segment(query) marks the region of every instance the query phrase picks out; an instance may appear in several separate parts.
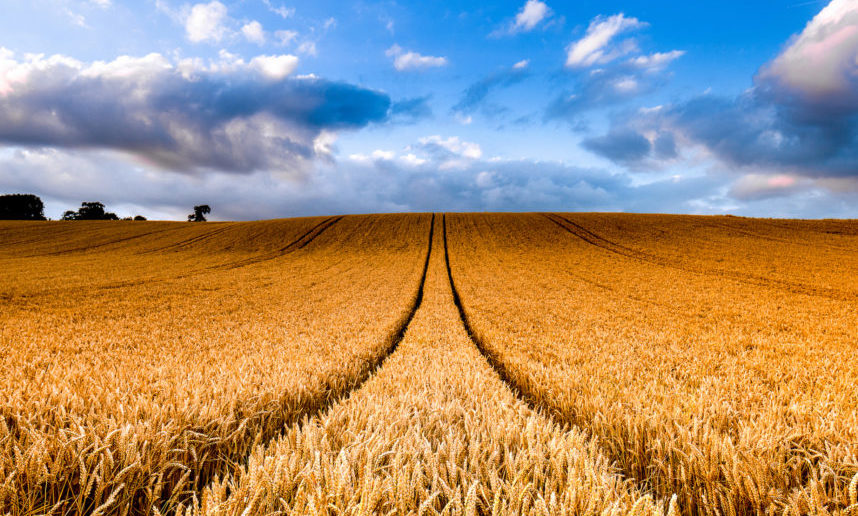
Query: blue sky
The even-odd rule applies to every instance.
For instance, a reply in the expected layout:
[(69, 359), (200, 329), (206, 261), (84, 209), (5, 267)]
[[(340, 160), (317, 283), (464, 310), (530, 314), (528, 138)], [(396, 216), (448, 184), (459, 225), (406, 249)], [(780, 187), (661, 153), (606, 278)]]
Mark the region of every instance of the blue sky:
[(94, 0), (0, 0), (0, 192), (42, 195), (52, 218), (86, 200), (100, 200), (122, 215), (141, 214), (156, 218), (183, 218), (193, 204), (209, 203), (215, 219), (247, 219), (334, 213), (409, 211), (628, 211), (732, 214), (786, 217), (858, 217), (858, 4), (855, 0), (715, 3), (510, 1), (506, 2), (353, 2), (257, 0), (199, 2)]

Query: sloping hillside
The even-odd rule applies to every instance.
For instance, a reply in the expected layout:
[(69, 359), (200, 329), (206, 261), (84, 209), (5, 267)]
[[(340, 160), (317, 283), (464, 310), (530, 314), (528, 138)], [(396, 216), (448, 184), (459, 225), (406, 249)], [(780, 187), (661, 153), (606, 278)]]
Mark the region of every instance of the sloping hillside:
[(0, 480), (0, 512), (153, 514), (188, 507), (206, 514), (294, 513), (619, 513), (748, 514), (841, 511), (858, 502), (858, 360), (854, 328), (858, 327), (858, 223), (629, 214), (405, 214), (306, 218), (239, 223), (111, 222), (0, 222)]

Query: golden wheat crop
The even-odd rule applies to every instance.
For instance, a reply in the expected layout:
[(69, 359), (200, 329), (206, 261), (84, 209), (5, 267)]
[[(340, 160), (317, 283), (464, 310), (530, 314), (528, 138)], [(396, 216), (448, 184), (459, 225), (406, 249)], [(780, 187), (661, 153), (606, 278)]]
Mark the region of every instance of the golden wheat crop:
[(858, 313), (858, 224), (847, 221), (781, 221), (719, 217), (576, 214), (427, 214), (331, 217), (239, 223), (84, 222), (0, 224), (0, 513), (23, 514), (571, 514), (858, 514)]
[(499, 370), (533, 404), (597, 437), (603, 449), (626, 476), (657, 495), (677, 494), (684, 512), (703, 514), (821, 513), (843, 510), (852, 503), (847, 486), (858, 471), (858, 345), (856, 341), (858, 285), (850, 271), (858, 270), (858, 224), (847, 222), (754, 221), (736, 218), (602, 215), (450, 216), (452, 269), (473, 334)]
[[(423, 234), (430, 216), (344, 217), (314, 239), (290, 245), (325, 220), (273, 221), (269, 223), (193, 225), (157, 223), (153, 228), (164, 231), (132, 239), (126, 237), (146, 232), (133, 223), (44, 224), (46, 235), (30, 230), (29, 241), (12, 240), (22, 225), (5, 225), (0, 329), (0, 511), (27, 514), (55, 509), (55, 513), (128, 512), (151, 514), (152, 508), (168, 510), (237, 460), (242, 460), (255, 443), (270, 438), (286, 424), (318, 409), (359, 382), (386, 353), (414, 302), (426, 244)], [(72, 233), (71, 244), (51, 232)], [(95, 250), (79, 244), (89, 239), (99, 245)]]
[(633, 507), (641, 514), (663, 513), (663, 508), (614, 473), (594, 442), (577, 430), (565, 430), (532, 410), (516, 398), (470, 341), (454, 304), (445, 261), (444, 232), (438, 220), (426, 277), (424, 298), (400, 345), (374, 377), (347, 399), (322, 416), (293, 426), (271, 445), (254, 450), (247, 466), (206, 488), (193, 513), (212, 515), (264, 514), (496, 514), (628, 514)]

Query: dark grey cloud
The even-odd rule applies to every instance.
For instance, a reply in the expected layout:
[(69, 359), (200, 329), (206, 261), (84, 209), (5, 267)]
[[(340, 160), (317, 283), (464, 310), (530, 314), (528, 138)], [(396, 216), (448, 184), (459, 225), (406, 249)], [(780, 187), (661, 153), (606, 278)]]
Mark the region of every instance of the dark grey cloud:
[[(633, 127), (635, 123), (615, 123), (605, 135), (584, 138), (581, 143), (582, 147), (613, 162), (624, 165), (633, 170), (638, 170), (649, 165), (659, 164), (670, 161), (678, 156), (677, 144), (672, 132), (660, 132), (650, 139), (644, 136), (638, 129)], [(636, 116), (623, 113), (616, 117), (621, 120), (634, 122)]]
[[(798, 102), (793, 97), (789, 103), (783, 103), (783, 97), (761, 85), (735, 98), (708, 95), (698, 96), (684, 102), (665, 106), (655, 111), (640, 113), (636, 116), (619, 118), (607, 134), (585, 140), (585, 148), (616, 162), (627, 165), (651, 158), (669, 159), (677, 155), (677, 142), (687, 147), (702, 146), (730, 169), (779, 173), (789, 172), (811, 177), (858, 176), (858, 108), (834, 110), (808, 102)], [(658, 134), (653, 150), (644, 149), (642, 131)]]
[(801, 102), (781, 103), (780, 97), (762, 88), (758, 88), (735, 99), (700, 97), (670, 108), (660, 115), (660, 123), (686, 138), (707, 148), (728, 164), (732, 166), (795, 170), (809, 176), (858, 175), (858, 111), (818, 109), (814, 104)]
[(390, 113), (393, 120), (408, 122), (416, 122), (423, 119), (431, 118), (433, 113), (429, 103), (431, 99), (431, 95), (403, 99), (395, 102), (391, 105)]
[(162, 168), (180, 171), (208, 169), (237, 172), (272, 169), (297, 173), (329, 149), (318, 139), (328, 132), (359, 128), (388, 118), (391, 102), (386, 94), (349, 84), (329, 81), (313, 77), (290, 78), (297, 59), (291, 56), (262, 56), (247, 63), (237, 59), (207, 67), (191, 63), (173, 64), (156, 54), (140, 58), (121, 58), (109, 63), (84, 64), (70, 59), (31, 57), (5, 76), (20, 79), (0, 83), (0, 144), (124, 150)]
[(603, 136), (588, 138), (583, 140), (582, 145), (589, 150), (613, 161), (622, 163), (639, 161), (648, 156), (652, 148), (651, 142), (635, 131), (628, 129), (615, 129)]
[(453, 112), (467, 114), (472, 113), (482, 108), (484, 112), (490, 115), (505, 111), (502, 107), (489, 104), (488, 97), (492, 92), (510, 87), (523, 81), (530, 77), (530, 73), (525, 69), (526, 61), (522, 67), (512, 67), (498, 71), (471, 84), (463, 93), (459, 101), (453, 108)]
[(652, 148), (656, 158), (666, 160), (672, 159), (678, 156), (675, 139), (673, 135), (669, 133), (663, 133), (658, 136), (653, 143)]

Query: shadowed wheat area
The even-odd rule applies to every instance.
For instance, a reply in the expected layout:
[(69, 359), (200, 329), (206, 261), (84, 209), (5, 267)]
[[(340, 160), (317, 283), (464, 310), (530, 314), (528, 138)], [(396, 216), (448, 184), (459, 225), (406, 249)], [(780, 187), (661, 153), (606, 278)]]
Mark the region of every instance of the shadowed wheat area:
[(0, 222), (0, 512), (14, 514), (808, 514), (858, 514), (858, 313), (858, 222), (616, 214), (415, 214), (323, 217), (239, 223), (106, 222)]

